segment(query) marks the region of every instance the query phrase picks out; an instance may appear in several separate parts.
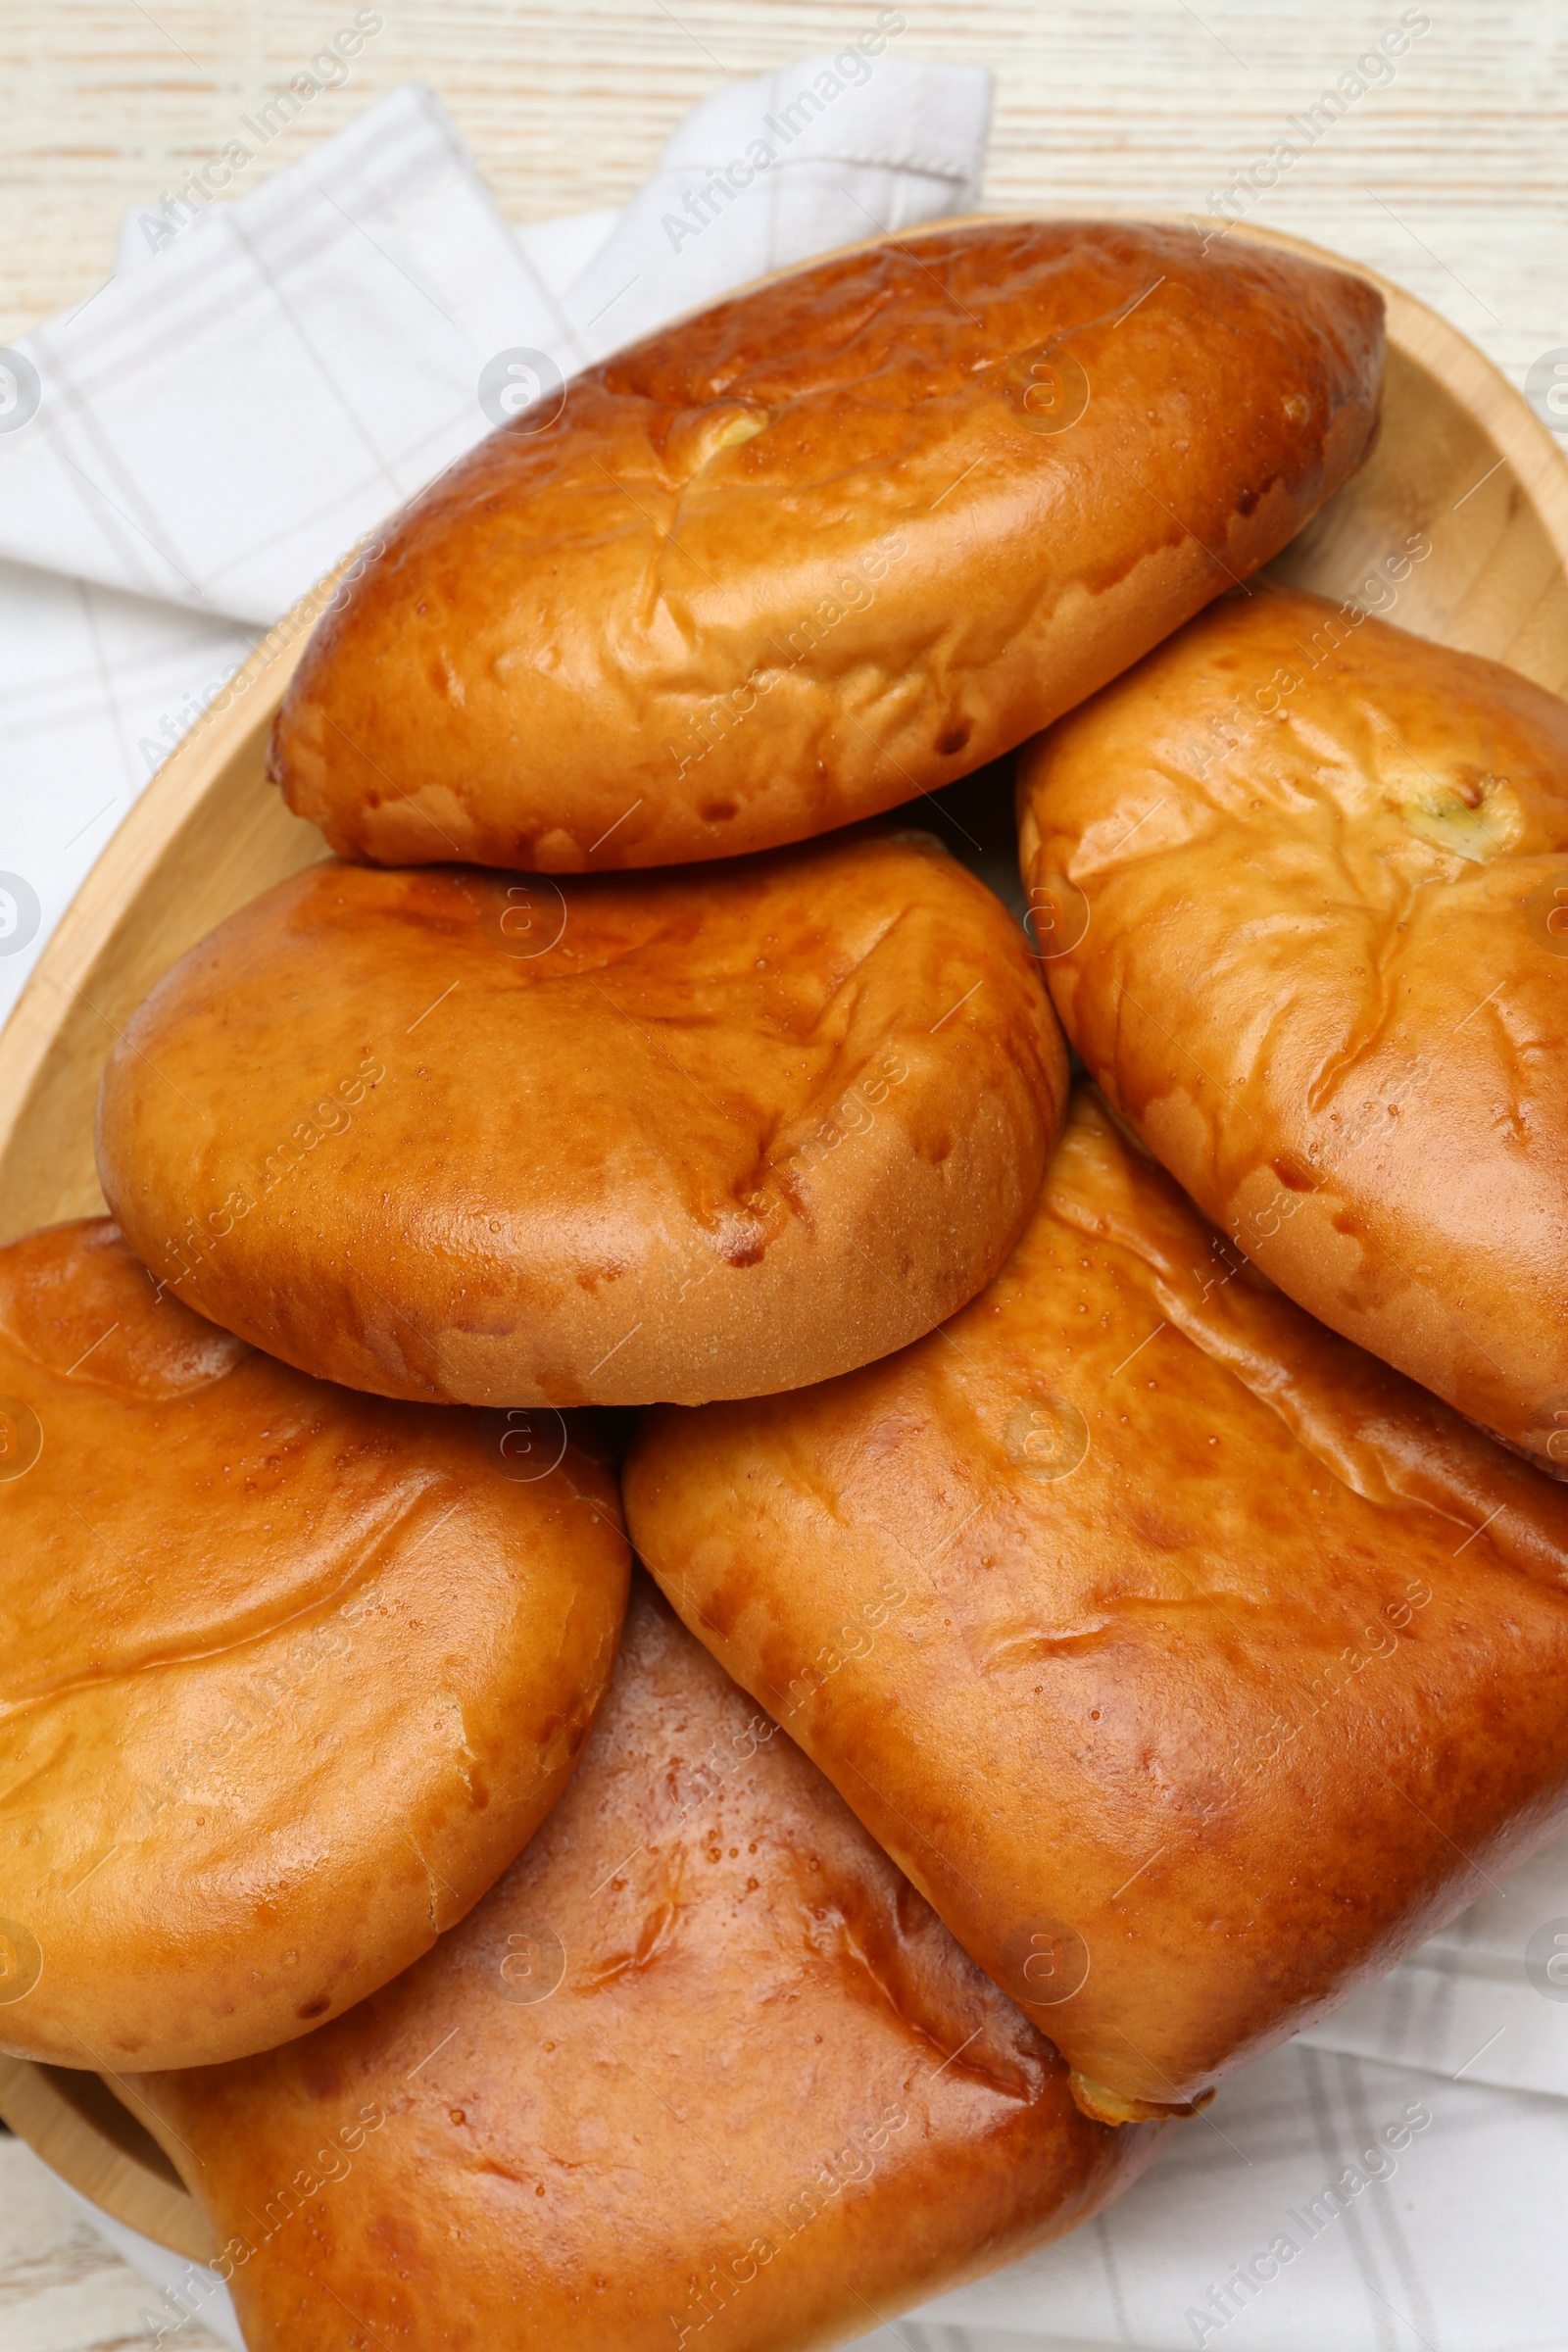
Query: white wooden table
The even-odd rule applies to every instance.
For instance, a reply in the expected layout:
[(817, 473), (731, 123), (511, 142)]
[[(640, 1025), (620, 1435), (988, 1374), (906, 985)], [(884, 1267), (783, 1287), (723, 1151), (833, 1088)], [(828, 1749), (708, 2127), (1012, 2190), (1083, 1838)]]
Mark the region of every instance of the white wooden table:
[[(151, 2345), (154, 2330), (144, 2320), (158, 2305), (157, 2293), (115, 2255), (22, 2142), (0, 2137), (0, 2344), (6, 2352), (126, 2352)], [(169, 2339), (181, 2352), (222, 2352), (218, 2340), (192, 2320)]]
[[(1568, 17), (1561, 0), (1436, 0), (1412, 13), (1388, 0), (903, 0), (894, 53), (989, 63), (999, 83), (987, 198), (1074, 209), (1215, 210), (1226, 184), (1271, 151), (1400, 16), (1431, 19), (1383, 86), (1367, 88), (1299, 156), (1248, 213), (1368, 263), (1443, 310), (1521, 384), (1534, 359), (1568, 342)], [(319, 92), (250, 169), (255, 177), (295, 158), (399, 81), (421, 76), (441, 94), (511, 218), (522, 220), (617, 201), (638, 182), (679, 115), (726, 76), (760, 73), (794, 56), (834, 49), (878, 20), (873, 0), (386, 0), (383, 28), (368, 40), (346, 86)], [(0, 92), (7, 133), (0, 174), (0, 344), (95, 288), (110, 271), (122, 211), (172, 191), (355, 16), (348, 0), (5, 0), (0, 12)], [(0, 2139), (0, 2344), (5, 2352), (116, 2352), (146, 2341), (150, 2292), (99, 2243), (21, 2145)], [(176, 2340), (189, 2352), (214, 2342), (191, 2326)]]
[[(1519, 378), (1538, 352), (1568, 340), (1568, 19), (1559, 0), (1429, 0), (1430, 28), (1397, 63), (1392, 81), (1357, 99), (1256, 205), (1252, 217), (1361, 258), (1437, 305)], [(1270, 149), (1402, 12), (1398, 0), (903, 0), (893, 52), (987, 62), (999, 77), (988, 197), (1000, 202), (1195, 210)], [(678, 116), (726, 75), (760, 73), (793, 56), (835, 47), (877, 20), (879, 0), (384, 0), (385, 28), (369, 39), (345, 87), (322, 90), (249, 169), (256, 176), (293, 159), (399, 81), (419, 75), (439, 90), (510, 217), (522, 220), (616, 201), (638, 182)], [(354, 17), (349, 0), (5, 0), (0, 19), (5, 161), (0, 162), (0, 341), (95, 288), (109, 272), (121, 213), (176, 187)]]

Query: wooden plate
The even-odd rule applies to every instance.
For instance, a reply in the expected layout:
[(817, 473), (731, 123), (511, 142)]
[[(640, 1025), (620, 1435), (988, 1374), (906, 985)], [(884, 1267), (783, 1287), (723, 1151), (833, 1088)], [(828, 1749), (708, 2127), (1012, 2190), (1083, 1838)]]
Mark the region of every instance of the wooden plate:
[(167, 2155), (134, 2113), (134, 2083), (123, 2083), (125, 2104), (98, 2075), (0, 2057), (0, 2116), (54, 2173), (109, 2216), (189, 2261), (210, 2262), (216, 2249), (208, 2225)]
[[(281, 621), (165, 763), (103, 853), (48, 944), (0, 1038), (0, 1242), (50, 1221), (103, 1210), (92, 1155), (93, 1109), (102, 1063), (131, 1010), (172, 961), (218, 922), (277, 880), (327, 855), (318, 831), (290, 815), (263, 775), (267, 732), (314, 623), (335, 585), (328, 579)], [(1568, 464), (1521, 396), (1455, 328), (1403, 291), (1364, 270), (1387, 300), (1390, 351), (1383, 429), (1372, 459), (1269, 568), (1278, 577), (1378, 610), (1416, 632), (1503, 661), (1558, 693), (1568, 693)], [(128, 2108), (92, 2076), (0, 2059), (0, 2113), (56, 2171), (108, 2212), (176, 2252), (201, 2260), (212, 2251), (205, 2225), (167, 2158)], [(1303, 241), (1256, 229), (1229, 233), (1322, 260), (1338, 260)]]

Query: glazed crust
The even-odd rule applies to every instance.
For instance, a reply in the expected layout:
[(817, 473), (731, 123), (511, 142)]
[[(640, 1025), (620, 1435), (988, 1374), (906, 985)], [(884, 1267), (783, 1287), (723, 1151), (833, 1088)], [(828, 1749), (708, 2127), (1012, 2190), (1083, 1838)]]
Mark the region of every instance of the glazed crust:
[(560, 873), (710, 858), (807, 838), (948, 783), (1010, 748), (1123, 669), (1218, 592), (1270, 558), (1356, 466), (1375, 429), (1384, 359), (1381, 297), (1350, 273), (1174, 228), (1127, 223), (999, 221), (938, 228), (827, 260), (662, 331), (573, 381), (560, 410), (534, 410), (494, 433), (407, 509), (318, 628), (275, 724), (270, 773), (341, 855), (388, 863), (455, 858)]
[(559, 1425), (560, 1464), (536, 1479), (480, 1415), (373, 1402), (309, 1380), (254, 1352), (154, 1287), (112, 1224), (102, 1220), (42, 1231), (0, 1251), (0, 1554), (5, 1562), (0, 1738), (0, 2046), (20, 2056), (119, 2073), (226, 2059), (305, 2034), (418, 1958), (493, 1883), (564, 1787), (609, 1680), (629, 1571), (612, 1474)]
[(1062, 953), (1044, 967), (1070, 1038), (1114, 1103), (1200, 1204), (1292, 1298), (1548, 1467), (1568, 1469), (1568, 1069), (1561, 1048), (1568, 957), (1568, 705), (1511, 671), (1299, 592), (1228, 598), (1025, 755), (1020, 777), (1023, 866), (1041, 904), (1063, 905)]
[(418, 2352), (482, 2352), (525, 2338), (554, 2352), (661, 2352), (697, 2342), (720, 2352), (792, 2352), (838, 2342), (1088, 2218), (1144, 2169), (1162, 2127), (1114, 2132), (1077, 2114), (1059, 2056), (965, 1957), (802, 1754), (733, 1687), (638, 1578), (612, 1690), (571, 1788), (515, 1866), (469, 1919), (400, 1982), (293, 2051), (141, 2084), (169, 2150), (211, 2221), (251, 2352), (368, 2352), (379, 2341)]
[(926, 836), (880, 834), (683, 874), (523, 883), (473, 870), (316, 868), (283, 884), (222, 926), (172, 970), (130, 1023), (103, 1080), (98, 1152), (105, 1193), (142, 1255), (201, 1312), (301, 1368), (383, 1395), (505, 1405), (695, 1401), (808, 1383), (888, 1351), (927, 1330), (984, 1286), (1024, 1225), (1059, 1124), (1066, 1089), (1065, 1051), (1022, 934), (995, 898)]
[(1088, 1093), (1079, 1098), (1030, 1229), (1000, 1278), (943, 1332), (883, 1363), (798, 1396), (647, 1416), (622, 1475), (632, 1540), (693, 1630), (807, 1748), (971, 1951), (1070, 2058), (1084, 2101), (1104, 2114), (1194, 2100), (1240, 2060), (1278, 2042), (1381, 1974), (1559, 1822), (1568, 1796), (1568, 1494), (1386, 1366), (1316, 1324), (1233, 1252)]

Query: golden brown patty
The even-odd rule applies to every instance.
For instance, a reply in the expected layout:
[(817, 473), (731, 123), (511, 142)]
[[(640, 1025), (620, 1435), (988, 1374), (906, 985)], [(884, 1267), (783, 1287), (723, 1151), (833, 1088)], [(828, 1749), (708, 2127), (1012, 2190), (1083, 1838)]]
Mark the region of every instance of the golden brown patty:
[(926, 1331), (985, 1284), (1024, 1225), (1066, 1096), (1064, 1050), (1021, 932), (990, 894), (925, 836), (859, 839), (682, 875), (517, 883), (483, 872), (317, 868), (282, 885), (227, 922), (173, 968), (132, 1021), (107, 1071), (100, 1105), (100, 1166), (107, 1196), (142, 1256), (207, 1315), (301, 1368), (380, 1394), (507, 1405), (687, 1401), (789, 1388), (868, 1360)]
[(1568, 1494), (1388, 1368), (1310, 1321), (1224, 1244), (1086, 1093), (1078, 1099), (1033, 1223), (1001, 1277), (942, 1333), (876, 1366), (796, 1396), (647, 1417), (622, 1479), (632, 1539), (692, 1629), (810, 1753), (973, 1954), (1063, 2049), (1090, 2110), (1111, 2115), (1194, 2099), (1238, 2060), (1280, 2040), (1376, 1976), (1472, 1897), (1487, 1871), (1544, 1837), (1568, 1798)]
[(801, 1753), (735, 1689), (638, 1579), (615, 1681), (570, 1791), (500, 1886), (415, 1970), (297, 2049), (141, 2084), (170, 2152), (211, 2221), (251, 2352), (357, 2352), (379, 2341), (419, 2352), (480, 2352), (522, 2341), (558, 2352), (661, 2352), (697, 2341), (722, 2352), (777, 2352), (840, 2342), (964, 2276), (986, 2271), (1084, 2220), (1138, 2175), (1159, 2142), (1158, 2127), (1114, 2132), (1076, 2112), (1059, 2056), (975, 1968)]
[(535, 1445), (506, 1418), (372, 1402), (283, 1369), (159, 1292), (111, 1224), (103, 1219), (37, 1232), (0, 1254), (0, 2048), (70, 2066), (133, 2071), (228, 2059), (304, 2034), (416, 1960), (493, 1883), (564, 1787), (610, 1674), (626, 1593), (627, 1558), (612, 1477), (550, 1415), (536, 1415)]
[(275, 726), (270, 772), (341, 854), (384, 862), (459, 859), (551, 871), (657, 865), (751, 851), (817, 834), (967, 773), (1080, 701), (1285, 543), (1362, 459), (1376, 422), (1383, 368), (1382, 301), (1361, 279), (1295, 258), (1138, 223), (1008, 221), (935, 230), (831, 259), (654, 335), (493, 434), (407, 510), (315, 635)]
[(1050, 984), (1070, 1037), (1110, 1098), (1200, 1204), (1294, 1298), (1546, 1465), (1568, 1461), (1568, 706), (1513, 672), (1299, 593), (1229, 598), (1028, 754), (1020, 782), (1024, 865), (1040, 905), (1062, 909)]

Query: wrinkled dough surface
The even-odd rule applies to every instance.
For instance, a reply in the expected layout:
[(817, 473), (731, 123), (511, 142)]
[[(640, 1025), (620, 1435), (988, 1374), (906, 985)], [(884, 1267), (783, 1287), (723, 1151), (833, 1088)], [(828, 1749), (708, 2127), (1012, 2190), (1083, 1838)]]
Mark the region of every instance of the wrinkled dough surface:
[(1384, 361), (1381, 298), (1357, 277), (1296, 258), (1142, 223), (1002, 221), (933, 229), (822, 262), (677, 324), (575, 379), (549, 422), (537, 413), (494, 433), (403, 514), (318, 628), (275, 725), (270, 772), (340, 854), (388, 863), (459, 858), (561, 873), (721, 858), (808, 837), (941, 786), (1004, 752), (1126, 667), (1221, 589), (1268, 561), (1361, 461), (1376, 425)]
[(1160, 2126), (1110, 2131), (1077, 2114), (1058, 2054), (964, 1955), (804, 1756), (724, 1676), (639, 1578), (612, 1689), (570, 1790), (487, 1900), (399, 1983), (294, 2050), (147, 2084), (169, 2147), (233, 2260), (233, 2291), (253, 2352), (355, 2352), (368, 2331), (420, 2352), (476, 2352), (513, 2339), (522, 2299), (534, 2338), (564, 2352), (662, 2352), (685, 2325), (731, 2352), (799, 2352), (863, 2332), (867, 2310), (891, 2314), (1083, 2221), (1139, 2173), (1158, 2144)]
[(877, 1365), (795, 1396), (647, 1416), (622, 1478), (633, 1542), (690, 1627), (806, 1747), (973, 1954), (1053, 2037), (1088, 2087), (1152, 2106), (1184, 2102), (1372, 1980), (1474, 1895), (1475, 1872), (1544, 1837), (1568, 1801), (1568, 1493), (1284, 1298), (1204, 1220), (1084, 1090), (1026, 1235), (994, 1284), (939, 1334)]
[(1069, 1036), (1111, 1100), (1202, 1207), (1293, 1298), (1549, 1468), (1568, 1467), (1568, 1064), (1562, 1051), (1568, 967), (1568, 706), (1515, 673), (1297, 591), (1228, 598), (1027, 753), (1020, 780), (1024, 863), (1038, 903), (1070, 907), (1075, 938), (1045, 969)]

